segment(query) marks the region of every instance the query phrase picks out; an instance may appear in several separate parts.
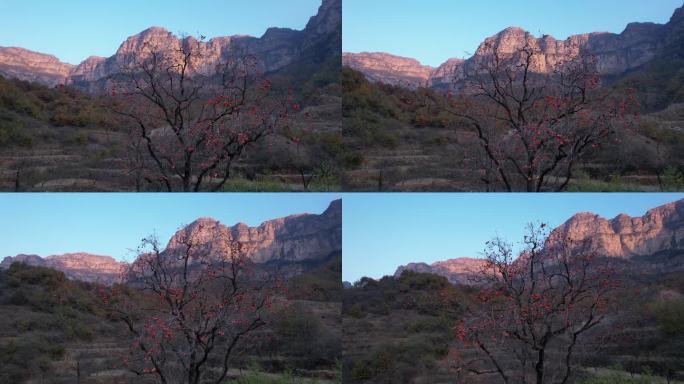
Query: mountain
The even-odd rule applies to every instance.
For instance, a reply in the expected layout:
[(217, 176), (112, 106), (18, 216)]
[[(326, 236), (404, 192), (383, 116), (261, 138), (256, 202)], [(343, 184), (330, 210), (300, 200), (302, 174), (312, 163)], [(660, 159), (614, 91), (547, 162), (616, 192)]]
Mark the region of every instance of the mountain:
[(109, 256), (102, 256), (85, 253), (66, 253), (68, 254), (49, 256), (43, 258), (36, 255), (26, 255), (22, 254), (12, 257), (5, 257), (0, 264), (0, 269), (7, 269), (13, 262), (19, 262), (34, 266), (38, 266), (52, 268), (64, 272), (67, 277), (71, 279), (89, 282), (96, 282), (104, 284), (112, 284), (120, 278), (122, 270), (125, 264), (117, 261), (113, 258)]
[(418, 60), (393, 55), (385, 53), (365, 53), (344, 53), (342, 57), (342, 64), (362, 72), (371, 81), (412, 88), (426, 86), (430, 78), (434, 68), (422, 65)]
[(321, 56), (339, 55), (341, 51), (341, 0), (323, 0), (318, 12), (301, 31), (285, 28), (269, 28), (260, 38), (242, 35), (218, 37), (205, 41), (199, 42), (192, 36), (180, 38), (161, 27), (151, 27), (125, 40), (113, 56), (107, 58), (92, 56), (77, 65), (63, 63), (53, 56), (30, 51), (19, 48), (0, 48), (0, 75), (38, 82), (52, 86), (62, 84), (93, 92), (102, 90), (108, 77), (118, 74), (124, 64), (132, 58), (141, 58), (145, 55), (144, 47), (148, 45), (165, 48), (177, 48), (185, 44), (199, 44), (202, 56), (193, 63), (193, 74), (213, 75), (220, 60), (239, 53), (246, 52), (255, 56), (258, 61), (259, 69), (265, 73), (272, 73), (303, 60), (322, 60)]
[(595, 55), (599, 72), (606, 78), (616, 78), (642, 67), (658, 57), (676, 52), (684, 53), (682, 34), (684, 27), (683, 8), (678, 8), (670, 20), (666, 25), (651, 23), (630, 23), (621, 34), (602, 32), (589, 33), (571, 36), (564, 40), (558, 40), (548, 34), (538, 38), (531, 33), (520, 28), (510, 27), (484, 40), (473, 56), (466, 60), (450, 59), (436, 69), (422, 66), (415, 60), (404, 58), (398, 62), (395, 56), (382, 53), (344, 53), (344, 64), (366, 75), (369, 79), (395, 85), (413, 81), (416, 73), (420, 73), (419, 79), (430, 87), (437, 88), (446, 88), (453, 80), (460, 81), (480, 67), (481, 63), (491, 59), (491, 50), (486, 47), (496, 47), (503, 55), (513, 55), (522, 47), (527, 44), (540, 52), (533, 63), (532, 70), (538, 73), (546, 73), (551, 72), (556, 64), (576, 58), (581, 53), (587, 52)]
[(75, 66), (70, 64), (64, 63), (54, 56), (35, 52), (21, 48), (11, 47), (0, 47), (0, 75), (43, 84), (53, 86), (64, 83)]
[[(667, 268), (680, 268), (684, 266), (681, 256), (684, 256), (684, 199), (648, 210), (642, 217), (632, 217), (622, 214), (612, 219), (606, 219), (595, 214), (585, 212), (576, 214), (550, 233), (548, 246), (552, 246), (556, 238), (572, 239), (572, 243), (578, 250), (581, 244), (583, 250), (594, 253), (599, 256), (619, 259), (626, 262), (638, 263), (642, 271), (647, 269), (654, 272)], [(425, 263), (411, 263), (397, 268), (394, 276), (399, 277), (406, 270), (417, 272), (437, 274), (445, 277), (455, 284), (468, 284), (470, 276), (485, 264), (482, 259), (461, 258), (436, 262), (429, 265)]]
[(439, 261), (431, 264), (421, 263), (410, 263), (404, 266), (398, 267), (393, 277), (398, 278), (405, 270), (421, 273), (430, 273), (446, 277), (452, 284), (471, 284), (470, 277), (477, 273), (484, 265), (484, 260), (471, 258), (459, 258), (442, 261)]
[[(241, 242), (248, 257), (255, 263), (269, 269), (279, 271), (288, 276), (297, 275), (324, 264), (341, 253), (342, 245), (342, 200), (336, 200), (321, 214), (299, 214), (267, 221), (256, 227), (250, 227), (243, 223), (228, 227), (211, 218), (200, 218), (176, 232), (171, 238), (163, 252), (167, 256), (184, 250), (182, 242), (192, 241), (198, 251), (207, 254), (224, 254), (227, 241), (234, 240)], [(71, 279), (109, 284), (118, 280), (122, 269), (126, 265), (108, 256), (98, 256), (85, 253), (76, 253), (57, 256), (18, 255), (13, 257), (7, 256), (0, 264), (0, 269), (7, 269), (14, 262), (20, 262), (35, 266), (49, 267), (62, 271)]]
[(684, 200), (680, 200), (650, 210), (644, 215), (640, 217), (632, 217), (622, 214), (610, 220), (601, 217), (592, 213), (578, 213), (552, 232), (551, 239), (558, 236), (570, 239), (578, 244), (587, 240), (589, 249), (598, 255), (625, 259), (629, 259), (641, 256), (648, 256), (663, 252), (684, 250)]
[(224, 252), (228, 241), (235, 240), (243, 244), (243, 249), (253, 262), (263, 264), (267, 263), (276, 264), (301, 263), (317, 262), (340, 250), (342, 238), (341, 226), (342, 200), (335, 200), (322, 215), (302, 214), (267, 221), (256, 227), (250, 227), (242, 222), (229, 227), (211, 218), (200, 218), (174, 234), (167, 244), (165, 251), (171, 253), (186, 249), (183, 244), (190, 240), (197, 245), (199, 252), (216, 253)]

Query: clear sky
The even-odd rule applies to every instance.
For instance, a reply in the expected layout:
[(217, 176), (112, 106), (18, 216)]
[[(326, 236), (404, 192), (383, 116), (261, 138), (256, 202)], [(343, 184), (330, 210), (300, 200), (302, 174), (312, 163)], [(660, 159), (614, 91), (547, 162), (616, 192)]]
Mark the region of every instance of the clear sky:
[(251, 226), (256, 226), (267, 220), (299, 213), (322, 213), (340, 194), (275, 194), (259, 193), (237, 194), (170, 194), (118, 193), (111, 194), (91, 193), (39, 194), (0, 193), (0, 231), (2, 238), (0, 245), (0, 258), (21, 253), (44, 256), (74, 252), (82, 252), (131, 259), (130, 251), (138, 246), (143, 238), (155, 232), (164, 246), (178, 228), (200, 217), (212, 217), (227, 225), (243, 222)]
[(152, 26), (164, 27), (174, 33), (203, 34), (209, 38), (218, 36), (244, 34), (260, 37), (269, 27), (284, 27), (303, 29), (310, 17), (316, 14), (321, 0), (155, 0), (0, 0), (0, 46), (16, 46), (39, 52), (53, 54), (65, 62), (76, 64), (92, 55), (110, 57), (126, 38)]
[(661, 193), (641, 194), (584, 193), (578, 194), (413, 194), (402, 193), (398, 194), (348, 194), (343, 197), (343, 280), (353, 282), (364, 276), (376, 278), (393, 274), (397, 267), (412, 262), (431, 262), (460, 257), (479, 257), (485, 242), (498, 235), (510, 241), (517, 242), (522, 239), (526, 223), (543, 221), (553, 227), (560, 225), (577, 212), (589, 211), (610, 219), (621, 213), (637, 216), (643, 215), (647, 210), (663, 204), (684, 198), (684, 193), (672, 194)]
[(676, 8), (682, 6), (683, 0), (461, 0), (343, 0), (343, 48), (344, 52), (379, 51), (419, 59), (423, 64), (437, 66), (452, 57), (469, 57), (483, 40), (510, 26), (521, 27), (538, 36), (548, 34), (560, 39), (576, 34), (601, 31), (621, 33), (629, 22), (667, 22)]

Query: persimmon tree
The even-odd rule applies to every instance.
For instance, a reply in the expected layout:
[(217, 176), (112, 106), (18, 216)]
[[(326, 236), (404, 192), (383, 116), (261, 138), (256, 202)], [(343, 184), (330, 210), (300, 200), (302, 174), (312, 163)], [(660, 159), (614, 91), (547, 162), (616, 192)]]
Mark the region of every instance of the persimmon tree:
[(595, 57), (577, 48), (578, 54), (572, 59), (549, 65), (539, 48), (527, 42), (511, 52), (492, 42), (484, 43), (473, 65), (465, 71), (465, 79), (455, 79), (455, 84), (459, 84), (459, 90), (450, 92), (444, 109), (471, 128), (477, 137), (478, 153), (475, 158), (481, 171), (481, 179), (489, 190), (521, 191), (534, 192), (566, 189), (573, 175), (573, 170), (583, 154), (599, 148), (612, 140), (618, 140), (637, 116), (638, 101), (632, 90), (619, 95), (602, 86)]
[(142, 241), (136, 260), (123, 271), (123, 284), (101, 293), (103, 302), (113, 318), (124, 323), (131, 337), (129, 351), (121, 358), (129, 370), (142, 378), (152, 378), (161, 383), (223, 383), (232, 362), (231, 358), (257, 336), (257, 330), (266, 325), (287, 307), (285, 289), (279, 279), (265, 272), (260, 272), (248, 258), (239, 242), (225, 240), (217, 246), (208, 247), (198, 239), (188, 238), (179, 240), (173, 250), (161, 251), (157, 238), (152, 236)]
[(254, 56), (244, 53), (225, 56), (217, 64), (206, 64), (214, 59), (207, 58), (207, 47), (198, 39), (187, 37), (179, 41), (178, 46), (160, 47), (151, 42), (144, 43), (139, 54), (127, 56), (122, 65), (121, 74), (111, 81), (110, 92), (115, 99), (114, 111), (128, 118), (132, 125), (131, 137), (135, 141), (128, 147), (137, 154), (129, 156), (132, 174), (140, 176), (150, 189), (176, 191), (220, 190), (231, 176), (231, 166), (250, 148), (267, 136), (275, 132), (280, 124), (288, 118), (290, 106), (272, 95), (270, 82), (261, 77), (257, 60)]
[(486, 262), (474, 279), (482, 288), (478, 296), (478, 304), (454, 328), (456, 340), (452, 353), (454, 368), (461, 374), (489, 375), (504, 383), (567, 383), (571, 378), (574, 354), (581, 343), (589, 340), (589, 333), (607, 319), (614, 308), (613, 296), (620, 283), (613, 268), (595, 254), (588, 242), (570, 239), (559, 233), (548, 235), (543, 224), (539, 226), (530, 225), (517, 255), (513, 245), (499, 238), (488, 242), (484, 254)]

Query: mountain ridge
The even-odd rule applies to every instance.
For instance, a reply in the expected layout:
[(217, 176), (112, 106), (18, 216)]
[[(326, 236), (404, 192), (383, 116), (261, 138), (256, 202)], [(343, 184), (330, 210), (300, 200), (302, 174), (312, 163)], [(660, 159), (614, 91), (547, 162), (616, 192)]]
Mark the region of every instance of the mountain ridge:
[(217, 63), (235, 52), (247, 52), (257, 57), (260, 70), (266, 73), (275, 72), (297, 61), (298, 55), (306, 54), (307, 50), (329, 35), (337, 35), (337, 21), (341, 21), (341, 0), (322, 0), (318, 13), (310, 18), (303, 30), (273, 27), (267, 29), (261, 37), (242, 35), (219, 36), (200, 42), (193, 36), (179, 37), (162, 27), (153, 26), (125, 39), (113, 55), (108, 57), (91, 56), (76, 65), (61, 62), (55, 56), (32, 51), (22, 48), (0, 47), (0, 75), (30, 81), (38, 82), (49, 86), (68, 85), (91, 92), (98, 92), (104, 89), (106, 79), (121, 72), (122, 66), (131, 55), (143, 55), (142, 46), (147, 43), (167, 48), (179, 47), (186, 42), (198, 42), (203, 56), (197, 64), (197, 73), (211, 75)]
[[(665, 253), (677, 252), (684, 255), (684, 198), (650, 209), (641, 216), (632, 216), (622, 213), (609, 220), (591, 212), (578, 212), (550, 232), (548, 246), (556, 242), (552, 239), (570, 239), (574, 251), (580, 247), (599, 256), (629, 261), (634, 260), (649, 263), (649, 257)], [(393, 275), (398, 278), (406, 270), (422, 273), (431, 273), (446, 277), (453, 284), (471, 284), (470, 277), (485, 264), (484, 259), (472, 258), (455, 258), (436, 262), (429, 264), (420, 262), (399, 266)], [(663, 261), (654, 259), (653, 263), (660, 263)]]
[[(341, 250), (341, 200), (334, 200), (322, 214), (297, 214), (265, 221), (256, 227), (250, 227), (243, 223), (237, 223), (229, 228), (213, 218), (201, 217), (175, 232), (168, 242), (162, 253), (171, 254), (180, 250), (184, 240), (191, 240), (198, 252), (225, 252), (225, 247), (231, 239), (243, 243), (246, 255), (256, 264), (284, 265), (288, 267), (288, 274), (299, 274), (320, 263)], [(82, 252), (42, 257), (35, 255), (20, 254), (15, 256), (7, 256), (0, 263), (0, 269), (8, 269), (13, 262), (21, 262), (31, 265), (48, 267), (62, 271), (71, 279), (111, 284), (120, 280), (122, 269), (128, 264), (118, 261), (110, 256), (101, 256)]]
[(532, 66), (532, 71), (545, 73), (553, 69), (556, 64), (575, 58), (582, 52), (590, 52), (596, 56), (598, 73), (609, 78), (618, 77), (643, 66), (655, 59), (659, 55), (665, 54), (672, 41), (680, 41), (675, 37), (684, 25), (684, 6), (675, 10), (668, 23), (635, 22), (629, 23), (621, 33), (601, 32), (594, 32), (572, 35), (563, 41), (546, 34), (539, 37), (519, 27), (509, 27), (485, 39), (470, 58), (463, 60), (452, 57), (436, 68), (443, 68), (438, 72), (434, 67), (430, 74), (417, 79), (404, 74), (419, 71), (422, 65), (416, 60), (412, 68), (402, 67), (395, 71), (378, 72), (376, 68), (382, 65), (383, 58), (389, 58), (387, 66), (391, 67), (393, 61), (399, 58), (407, 62), (412, 58), (405, 58), (382, 52), (372, 53), (343, 53), (343, 64), (364, 74), (370, 80), (395, 85), (413, 84), (409, 88), (415, 88), (424, 84), (428, 87), (442, 89), (450, 87), (453, 82), (463, 80), (467, 74), (477, 69), (481, 62), (487, 59), (486, 46), (494, 46), (505, 54), (512, 54), (526, 43), (541, 51)]

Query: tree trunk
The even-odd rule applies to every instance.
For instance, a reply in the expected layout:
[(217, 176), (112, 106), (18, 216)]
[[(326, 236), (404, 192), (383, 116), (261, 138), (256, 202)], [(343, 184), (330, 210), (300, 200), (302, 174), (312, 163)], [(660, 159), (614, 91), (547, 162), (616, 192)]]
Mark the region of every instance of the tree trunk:
[(536, 383), (539, 384), (543, 384), (544, 376), (544, 366), (545, 350), (546, 349), (542, 348), (538, 351), (538, 360), (535, 367), (536, 375)]

